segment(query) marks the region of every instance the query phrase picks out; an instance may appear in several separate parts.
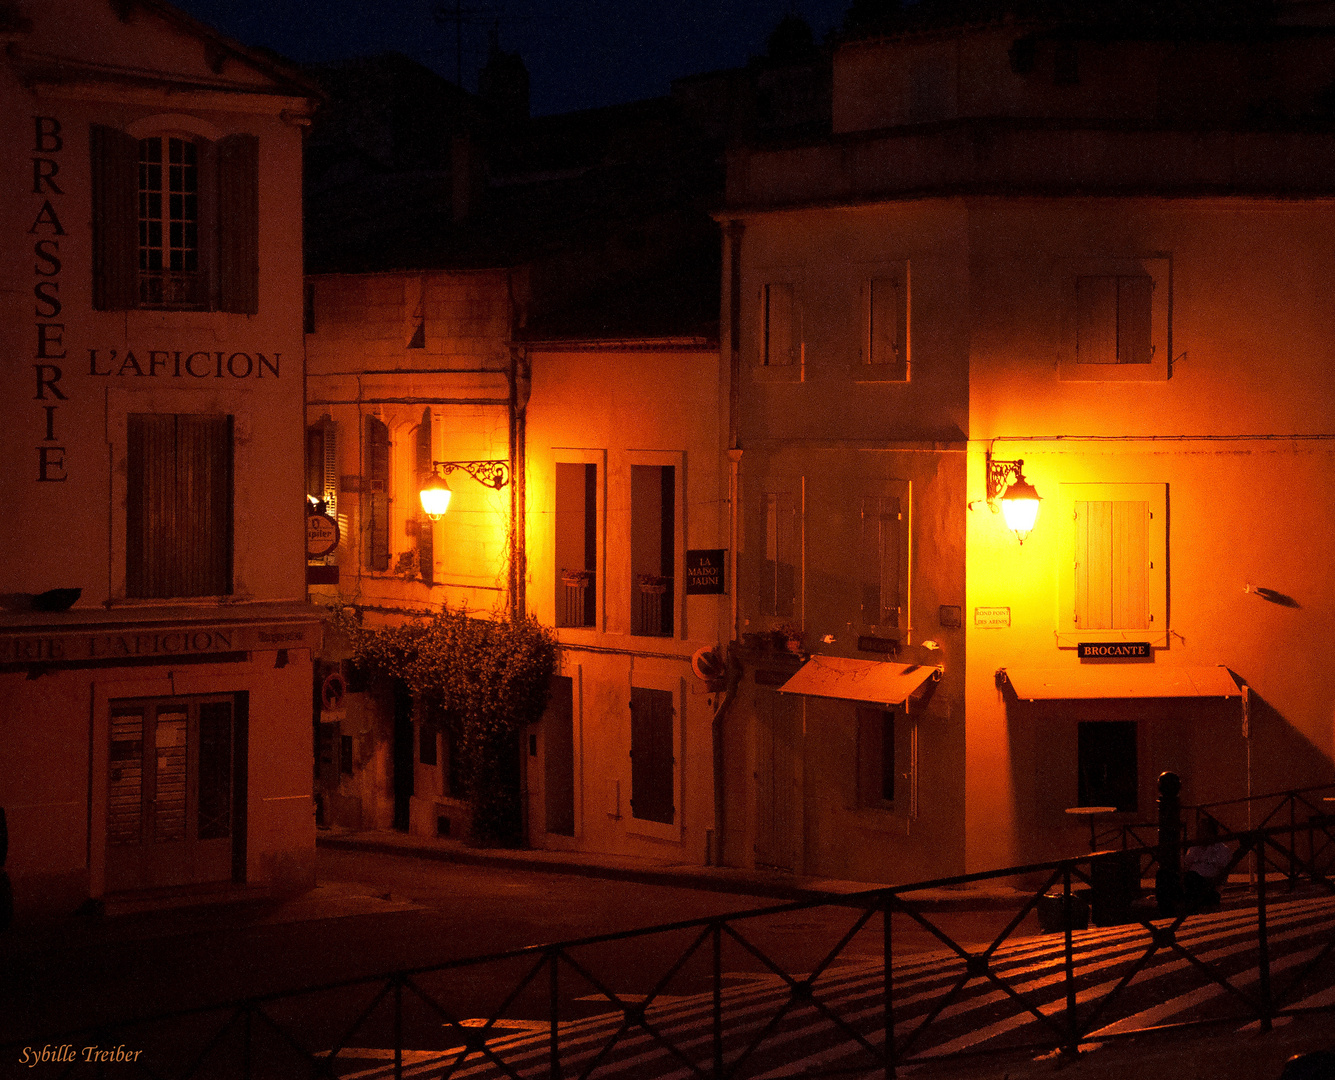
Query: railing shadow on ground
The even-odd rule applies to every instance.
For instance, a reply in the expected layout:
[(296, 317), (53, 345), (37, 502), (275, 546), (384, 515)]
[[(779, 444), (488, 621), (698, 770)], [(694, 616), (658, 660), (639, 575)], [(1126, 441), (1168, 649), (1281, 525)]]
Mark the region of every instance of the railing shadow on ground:
[[(1232, 889), (1215, 912), (1162, 914), (1144, 897), (1120, 913), (1123, 925), (1081, 930), (1072, 916), (1081, 888), (1095, 889), (1097, 860), (1132, 857), (1142, 869), (1154, 855), (1150, 848), (1108, 852), (843, 896), (834, 895), (477, 957), (128, 1021), (49, 1034), (27, 1050), (70, 1048), (57, 1076), (117, 1075), (172, 1078), (435, 1077), (587, 1078), (593, 1076), (759, 1077), (777, 1068), (805, 1067), (808, 1075), (894, 1075), (902, 1066), (987, 1055), (1077, 1052), (1082, 1045), (1174, 1027), (1253, 1022), (1267, 1030), (1276, 1018), (1335, 1009), (1335, 881), (1304, 853), (1292, 851), (1291, 828), (1280, 826), (1234, 834), (1233, 869), (1251, 854), (1298, 867), (1308, 893), (1275, 902), (1267, 873), (1251, 889)], [(1009, 884), (1017, 888), (1015, 906), (996, 912), (981, 942), (978, 922), (954, 923), (939, 902), (943, 891)], [(1038, 933), (1040, 904), (1066, 912), (1056, 933)], [(134, 1055), (132, 1059), (88, 1060), (83, 1047)], [(19, 1060), (22, 1046), (0, 1047), (4, 1060)]]

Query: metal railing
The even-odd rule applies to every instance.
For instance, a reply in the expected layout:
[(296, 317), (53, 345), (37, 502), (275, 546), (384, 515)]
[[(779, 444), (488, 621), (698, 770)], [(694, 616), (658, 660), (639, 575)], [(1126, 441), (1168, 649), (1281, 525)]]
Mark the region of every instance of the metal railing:
[[(760, 1075), (780, 1063), (807, 1062), (809, 1075), (895, 1075), (900, 1067), (974, 1055), (1077, 1051), (1082, 1045), (1172, 1027), (1256, 1021), (1267, 1030), (1276, 1017), (1325, 1011), (1334, 1003), (1335, 884), (1305, 856), (1286, 849), (1287, 826), (1235, 834), (1234, 866), (1254, 851), (1294, 860), (1313, 886), (1309, 898), (1272, 902), (1266, 874), (1211, 915), (1183, 911), (1163, 918), (1149, 905), (1130, 910), (1124, 930), (1079, 930), (1070, 916), (1080, 887), (1096, 885), (1092, 865), (1103, 853), (842, 896), (834, 895), (460, 960), (50, 1035), (28, 1044), (72, 1048), (77, 1055), (56, 1076), (101, 1075), (195, 1078), (482, 1076), (553, 1079), (617, 1075), (641, 1078), (667, 1073), (712, 1080)], [(948, 932), (939, 907), (941, 890), (1016, 882), (1015, 905), (994, 916), (1005, 924), (985, 946), (967, 944)], [(1204, 1014), (1173, 1022), (1156, 1021), (1167, 978), (1181, 1000), (1209, 997)], [(1064, 914), (1059, 939), (1032, 933), (1037, 907), (1056, 903)], [(135, 1058), (108, 1063), (76, 1059), (80, 1047), (126, 1048)], [(832, 926), (824, 943), (801, 916), (818, 909)], [(636, 973), (642, 994), (612, 988)], [(18, 1045), (0, 1047), (0, 1060), (18, 1060)], [(1131, 848), (1138, 863), (1152, 853)]]

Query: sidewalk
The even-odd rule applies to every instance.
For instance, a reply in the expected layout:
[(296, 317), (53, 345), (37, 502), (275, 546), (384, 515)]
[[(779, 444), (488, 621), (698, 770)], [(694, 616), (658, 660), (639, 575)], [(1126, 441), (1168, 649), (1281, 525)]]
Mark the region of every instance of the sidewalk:
[[(793, 874), (775, 870), (706, 866), (635, 856), (549, 850), (471, 848), (458, 840), (418, 836), (392, 831), (356, 831), (322, 830), (317, 834), (317, 846), (331, 849), (408, 856), (472, 865), (584, 876), (786, 900), (807, 900), (831, 894), (846, 895), (889, 887), (887, 883), (864, 882)], [(1033, 894), (999, 880), (912, 892), (914, 903), (940, 910), (1018, 908)]]

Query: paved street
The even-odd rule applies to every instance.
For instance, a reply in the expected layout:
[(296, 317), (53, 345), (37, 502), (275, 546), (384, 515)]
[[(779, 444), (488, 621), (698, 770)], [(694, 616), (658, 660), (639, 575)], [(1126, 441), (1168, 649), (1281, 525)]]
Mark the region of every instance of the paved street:
[[(55, 931), (0, 937), (0, 1042), (22, 1044), (44, 1033), (521, 948), (783, 904), (760, 896), (321, 848), (318, 889), (289, 901), (72, 923)], [(734, 1062), (756, 1041), (748, 1066), (778, 1076), (829, 1065), (857, 1067), (868, 1059), (848, 1052), (858, 1036), (874, 1051), (882, 1045), (881, 921), (875, 914), (853, 935), (858, 910), (829, 904), (736, 921), (719, 942), (725, 1061)], [(577, 1075), (602, 1053), (602, 1072), (634, 1078), (688, 1074), (687, 1061), (708, 1069), (713, 1054), (713, 942), (688, 928), (572, 949), (558, 965), (561, 1059), (567, 1074)], [(1067, 1007), (1061, 939), (1024, 920), (990, 959), (988, 970), (961, 984), (965, 965), (927, 928), (899, 914), (893, 919), (895, 1036), (900, 1051), (935, 1054), (1028, 1042)], [(498, 1076), (497, 1058), (524, 1075), (545, 1070), (549, 1057), (550, 968), (530, 956), (461, 970), (418, 974), (403, 992), (402, 1027), (409, 1075), (427, 1075), (458, 1059), (465, 1037), (494, 1057), (471, 1056), (454, 1075)], [(340, 1047), (339, 1075), (369, 1077), (390, 1074), (394, 1023), (387, 999), (375, 1000), (381, 982), (266, 1005), (270, 1015), (314, 1054)], [(1235, 993), (1201, 978), (1194, 962), (1168, 945), (1157, 951), (1095, 1027), (1104, 1038), (1129, 1029), (1208, 1015), (1232, 1002)], [(1256, 993), (1254, 910), (1238, 908), (1191, 920), (1177, 935), (1182, 949), (1225, 974), (1239, 994)], [(1273, 983), (1279, 992), (1330, 939), (1335, 903), (1330, 897), (1278, 895), (1270, 912)], [(1142, 958), (1148, 945), (1143, 927), (1091, 929), (1077, 935), (1076, 1004), (1087, 1012)], [(928, 910), (928, 922), (970, 954), (984, 950), (1015, 913), (996, 904), (978, 911)], [(1335, 975), (1329, 962), (1288, 999), (1299, 1006), (1331, 1002)], [(154, 1031), (144, 1030), (141, 1041), (154, 1048), (203, 1035)], [(784, 976), (812, 985), (810, 1001)]]

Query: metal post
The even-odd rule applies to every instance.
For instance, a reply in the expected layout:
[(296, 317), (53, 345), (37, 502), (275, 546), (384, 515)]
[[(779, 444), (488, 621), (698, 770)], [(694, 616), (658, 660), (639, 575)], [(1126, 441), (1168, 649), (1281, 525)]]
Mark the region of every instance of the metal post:
[(722, 1080), (724, 1073), (722, 1022), (722, 947), (721, 922), (715, 922), (712, 929), (713, 971), (713, 1073), (715, 1080)]
[(245, 1008), (243, 1031), (243, 1077), (247, 1080), (252, 1076), (252, 1009), (248, 1002)]
[[(1272, 1003), (1270, 979), (1270, 962), (1268, 944), (1267, 911), (1267, 889), (1264, 859), (1260, 859), (1257, 886), (1258, 954), (1258, 973), (1262, 1007), (1261, 1030), (1267, 1032), (1272, 1031)], [(1250, 835), (1254, 850), (1260, 850), (1260, 845), (1264, 843), (1263, 833), (1257, 832)]]
[(401, 1080), (402, 1076), (402, 979), (395, 975), (394, 980), (394, 1074), (395, 1080)]
[(883, 1002), (884, 1024), (884, 1072), (885, 1080), (894, 1080), (896, 1073), (896, 1066), (894, 1040), (894, 1024), (892, 1000), (892, 918), (891, 901), (888, 896), (883, 902), (882, 910), (883, 918)]
[(1079, 1033), (1074, 968), (1073, 939), (1073, 898), (1071, 890), (1071, 866), (1067, 862), (1063, 867), (1063, 913), (1064, 935), (1064, 956), (1066, 991), (1066, 1012), (1069, 1043), (1063, 1048), (1068, 1055), (1075, 1056), (1079, 1054)]
[(549, 1080), (560, 1080), (559, 1039), (559, 1003), (558, 988), (559, 950), (552, 950), (548, 955), (549, 973)]
[(1297, 800), (1294, 792), (1288, 792), (1288, 799), (1290, 808), (1289, 859), (1288, 891), (1293, 891), (1296, 886), (1297, 875), (1296, 844), (1296, 808)]
[(1180, 856), (1181, 838), (1180, 803), (1181, 780), (1172, 771), (1164, 771), (1158, 778), (1159, 801), (1158, 844), (1157, 856), (1159, 867), (1156, 877), (1156, 900), (1159, 912), (1164, 915), (1175, 914), (1180, 905), (1181, 895)]

